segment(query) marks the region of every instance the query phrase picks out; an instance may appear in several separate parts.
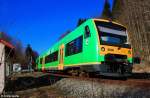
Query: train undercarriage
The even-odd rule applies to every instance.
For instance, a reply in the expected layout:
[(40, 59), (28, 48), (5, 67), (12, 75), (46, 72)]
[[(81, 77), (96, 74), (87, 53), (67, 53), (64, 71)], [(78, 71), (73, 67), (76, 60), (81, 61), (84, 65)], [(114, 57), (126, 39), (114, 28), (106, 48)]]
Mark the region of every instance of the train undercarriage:
[(129, 63), (127, 60), (127, 56), (123, 55), (115, 55), (109, 54), (105, 56), (105, 61), (100, 64), (85, 65), (81, 65), (69, 68), (66, 68), (67, 73), (74, 75), (79, 76), (83, 74), (87, 76), (89, 76), (88, 74), (92, 73), (93, 74), (106, 76), (119, 77), (127, 77), (131, 75), (132, 73), (132, 63)]
[(101, 62), (101, 64), (97, 64), (83, 65), (72, 66), (68, 67), (64, 66), (64, 69), (61, 71), (56, 70), (58, 69), (53, 70), (49, 70), (47, 69), (49, 72), (58, 73), (66, 74), (74, 76), (82, 76), (87, 77), (91, 76), (92, 78), (92, 74), (94, 77), (95, 75), (98, 76), (102, 75), (103, 76), (120, 77), (126, 77), (131, 76), (132, 72), (132, 66), (133, 64), (128, 62), (127, 60), (127, 56), (125, 55), (108, 54), (106, 55), (105, 56), (105, 61)]

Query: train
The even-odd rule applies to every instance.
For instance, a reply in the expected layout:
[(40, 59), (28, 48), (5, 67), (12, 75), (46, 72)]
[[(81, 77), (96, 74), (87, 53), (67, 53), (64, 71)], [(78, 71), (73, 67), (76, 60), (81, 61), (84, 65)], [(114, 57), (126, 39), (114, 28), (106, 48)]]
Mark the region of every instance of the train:
[(132, 72), (133, 64), (134, 60), (133, 62), (132, 48), (128, 38), (128, 32), (125, 26), (121, 24), (111, 20), (99, 19), (87, 19), (87, 20), (77, 27), (71, 32), (66, 35), (57, 42), (50, 48), (38, 57), (36, 61), (38, 71), (55, 72), (62, 72), (71, 73), (69, 72), (75, 73), (78, 75), (81, 73), (94, 73), (98, 75), (113, 76), (130, 76)]

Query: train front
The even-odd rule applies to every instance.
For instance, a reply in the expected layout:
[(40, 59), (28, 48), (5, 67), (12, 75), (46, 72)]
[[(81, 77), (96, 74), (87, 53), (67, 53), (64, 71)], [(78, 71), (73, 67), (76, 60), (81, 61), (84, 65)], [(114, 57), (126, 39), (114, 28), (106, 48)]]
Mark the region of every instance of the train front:
[(101, 64), (100, 68), (101, 70), (101, 74), (103, 74), (109, 76), (127, 76), (131, 75), (132, 69), (132, 63), (133, 65), (132, 58), (132, 51), (131, 46), (132, 45), (128, 44), (128, 38), (127, 31), (125, 27), (117, 23), (108, 21), (95, 21), (96, 26), (97, 28), (99, 39), (99, 48), (100, 52), (99, 52)]

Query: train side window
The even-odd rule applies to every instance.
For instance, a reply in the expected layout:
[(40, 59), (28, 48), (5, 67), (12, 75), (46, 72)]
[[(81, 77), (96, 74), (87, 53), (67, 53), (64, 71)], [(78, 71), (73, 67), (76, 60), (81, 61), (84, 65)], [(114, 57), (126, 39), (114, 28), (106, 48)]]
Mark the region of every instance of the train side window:
[(58, 59), (58, 51), (57, 51), (53, 53), (53, 59), (54, 57), (53, 61), (57, 61)]
[(42, 64), (42, 58), (40, 58), (40, 64)]
[(45, 57), (45, 63), (47, 63), (51, 62), (51, 55), (49, 55)]
[(77, 38), (66, 44), (65, 56), (68, 56), (76, 54), (82, 52), (82, 46), (83, 40), (83, 36), (81, 36)]
[(36, 65), (38, 65), (39, 61), (39, 59), (36, 60)]
[(53, 62), (58, 60), (58, 51), (54, 52), (45, 57), (45, 63), (48, 63)]
[(85, 26), (85, 32), (84, 37), (87, 38), (91, 36), (90, 31), (90, 30), (89, 26)]

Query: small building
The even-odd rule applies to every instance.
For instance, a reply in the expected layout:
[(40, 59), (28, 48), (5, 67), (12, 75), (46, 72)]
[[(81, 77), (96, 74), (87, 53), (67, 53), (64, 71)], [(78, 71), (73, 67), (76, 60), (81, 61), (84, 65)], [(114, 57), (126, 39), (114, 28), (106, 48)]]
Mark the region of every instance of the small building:
[(14, 47), (14, 46), (7, 42), (2, 39), (0, 39), (0, 95), (3, 91), (5, 86), (5, 83), (8, 77), (11, 75), (12, 71), (12, 62), (11, 58), (13, 57)]
[(17, 63), (14, 63), (13, 66), (13, 72), (18, 73), (16, 72), (21, 72), (21, 64)]

